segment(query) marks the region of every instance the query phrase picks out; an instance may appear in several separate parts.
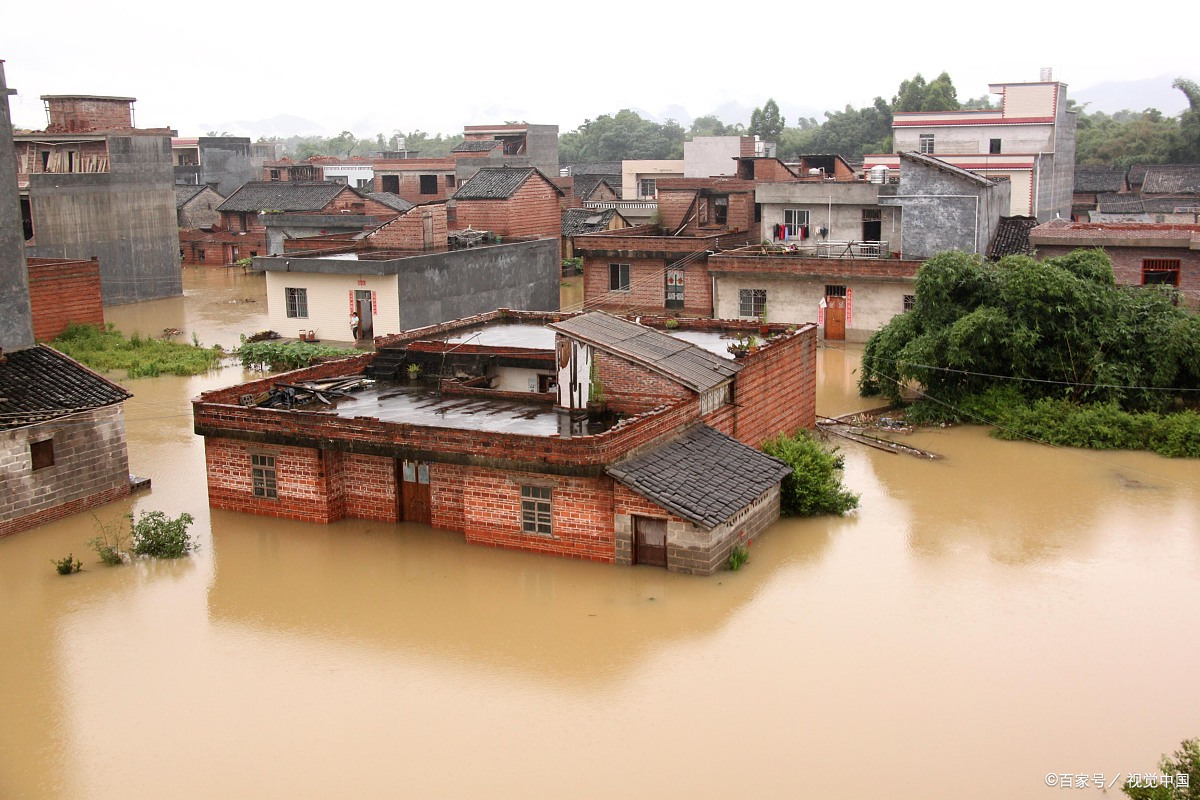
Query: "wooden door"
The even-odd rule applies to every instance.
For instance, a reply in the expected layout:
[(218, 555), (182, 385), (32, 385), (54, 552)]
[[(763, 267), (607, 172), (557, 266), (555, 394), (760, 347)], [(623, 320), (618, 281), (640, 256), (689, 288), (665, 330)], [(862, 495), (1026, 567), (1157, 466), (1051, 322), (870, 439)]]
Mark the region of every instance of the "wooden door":
[(666, 520), (638, 516), (634, 516), (634, 563), (663, 567), (667, 566), (666, 537), (667, 525)]
[(404, 460), (396, 462), (399, 509), (399, 519), (406, 522), (431, 523), (431, 497), (429, 464), (422, 462)]
[(832, 296), (827, 296), (824, 318), (824, 338), (828, 340), (845, 340), (845, 309), (846, 301), (844, 297)]

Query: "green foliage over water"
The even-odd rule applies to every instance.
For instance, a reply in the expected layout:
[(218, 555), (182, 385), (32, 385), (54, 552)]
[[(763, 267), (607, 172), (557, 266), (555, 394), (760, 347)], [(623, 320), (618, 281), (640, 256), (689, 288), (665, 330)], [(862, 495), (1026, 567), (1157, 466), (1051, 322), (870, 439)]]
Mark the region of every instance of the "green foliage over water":
[(296, 341), (265, 340), (257, 342), (243, 341), (238, 351), (243, 367), (255, 369), (286, 370), (297, 369), (309, 366), (319, 359), (335, 358), (359, 354), (358, 350), (338, 348), (332, 346)]
[(808, 431), (801, 430), (794, 436), (781, 435), (763, 443), (762, 451), (783, 461), (794, 471), (783, 480), (781, 488), (781, 512), (788, 516), (815, 516), (829, 514), (844, 515), (858, 506), (859, 496), (845, 489), (841, 481), (841, 471), (845, 462), (841, 456), (827, 448)]
[(53, 347), (93, 369), (103, 372), (125, 370), (129, 378), (154, 377), (164, 374), (184, 376), (203, 374), (219, 367), (224, 355), (219, 346), (208, 348), (160, 339), (143, 338), (137, 333), (127, 339), (122, 333), (111, 328), (103, 329), (90, 325), (72, 325), (50, 343)]
[(859, 389), (864, 396), (879, 394), (898, 402), (906, 385), (918, 384), (925, 396), (909, 413), (910, 419), (984, 422), (998, 425), (997, 436), (1095, 448), (1146, 449), (1172, 456), (1200, 456), (1196, 413), (1183, 410), (1200, 400), (1200, 318), (1179, 304), (1179, 293), (1171, 286), (1117, 287), (1108, 257), (1101, 250), (1078, 250), (1070, 254), (1040, 261), (1024, 256), (1006, 258), (994, 264), (963, 253), (942, 253), (926, 262), (917, 275), (915, 308), (897, 317), (872, 336), (865, 347)]

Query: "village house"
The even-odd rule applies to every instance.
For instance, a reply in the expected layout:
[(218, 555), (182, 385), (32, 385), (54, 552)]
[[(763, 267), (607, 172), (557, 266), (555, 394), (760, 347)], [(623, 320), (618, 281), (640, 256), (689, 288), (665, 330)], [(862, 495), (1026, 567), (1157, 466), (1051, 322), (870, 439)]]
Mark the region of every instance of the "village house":
[(334, 234), (286, 241), (283, 255), (253, 259), (253, 268), (266, 273), (269, 327), (291, 337), (300, 331), (322, 340), (348, 341), (352, 338), (348, 319), (353, 312), (359, 316), (364, 339), (467, 316), (500, 306), (552, 311), (558, 307), (560, 264), (557, 238), (504, 237), (500, 244), (482, 231), (459, 235), (448, 232), (445, 203), (414, 207), (365, 235)]
[(1200, 224), (1114, 223), (1074, 223), (1063, 220), (1053, 220), (1036, 227), (1029, 234), (1030, 241), (1036, 246), (1038, 256), (1042, 258), (1068, 254), (1077, 248), (1102, 248), (1112, 261), (1115, 279), (1118, 284), (1134, 286), (1163, 284), (1177, 287), (1190, 308), (1200, 308)]
[[(376, 352), (206, 393), (193, 402), (195, 432), (205, 438), (209, 501), (212, 507), (324, 523), (350, 518), (423, 523), (463, 533), (467, 542), (610, 563), (658, 565), (672, 571), (708, 574), (724, 566), (731, 548), (758, 534), (779, 516), (779, 485), (789, 468), (755, 448), (768, 437), (815, 424), (815, 330), (774, 326), (760, 351), (733, 359), (721, 334), (740, 323), (691, 322), (669, 333), (599, 312), (571, 315), (501, 310), (378, 339)], [(739, 333), (762, 332), (758, 324), (741, 323)]]
[(683, 178), (685, 162), (681, 159), (673, 160), (626, 160), (621, 162), (621, 182), (622, 200), (655, 201), (658, 197), (658, 181), (662, 179)]
[(660, 225), (642, 225), (606, 232), (577, 235), (572, 243), (575, 256), (584, 258), (584, 300), (588, 307), (631, 313), (661, 313), (713, 317), (712, 281), (706, 269), (709, 253), (757, 242), (759, 234), (753, 182), (734, 178), (687, 179), (675, 178), (658, 181)]
[(242, 259), (283, 252), (283, 240), (343, 232), (362, 232), (396, 216), (398, 212), (389, 204), (372, 199), (349, 187), (334, 182), (268, 181), (253, 181), (245, 184), (216, 207), (221, 219), (213, 227), (180, 231), (182, 264), (192, 266), (228, 266)]
[(446, 200), (454, 193), (460, 182), (456, 176), (455, 160), (451, 158), (437, 159), (424, 159), (408, 158), (391, 161), (378, 161), (374, 163), (374, 191), (393, 194), (411, 203), (416, 204)]
[(286, 156), (282, 158), (264, 161), (262, 165), (261, 180), (288, 182), (296, 181), (303, 182), (319, 182), (324, 180), (322, 164), (314, 163), (309, 160), (296, 161)]
[(866, 171), (877, 165), (896, 171), (901, 169), (899, 153), (912, 152), (933, 156), (952, 165), (991, 178), (1007, 178), (1012, 187), (1009, 207), (1003, 214), (1033, 216), (1040, 221), (1071, 217), (1074, 173), (1076, 112), (1067, 109), (1066, 84), (1052, 81), (1049, 70), (1044, 70), (1041, 82), (990, 84), (989, 92), (1000, 95), (999, 109), (928, 112), (895, 112), (893, 123), (893, 155), (864, 155)]
[(228, 196), (246, 182), (259, 179), (261, 175), (261, 165), (257, 165), (251, 155), (251, 141), (248, 137), (218, 136), (219, 137), (172, 138), (172, 157), (174, 172), (174, 180), (177, 185), (209, 186), (222, 196)]
[(630, 227), (629, 222), (615, 209), (570, 208), (563, 212), (561, 233), (562, 239), (562, 259), (567, 260), (575, 257), (573, 243), (574, 237), (583, 234), (618, 230)]
[(560, 202), (563, 192), (550, 178), (536, 168), (501, 167), (480, 169), (454, 193), (451, 229), (471, 228), (504, 236), (534, 236), (560, 238), (562, 225)]
[(178, 226), (181, 230), (208, 228), (219, 225), (220, 215), (216, 208), (227, 199), (207, 185), (177, 185), (175, 187), (175, 192)]
[(517, 168), (533, 167), (547, 176), (557, 175), (559, 168), (558, 145), (559, 126), (518, 123), (498, 125), (467, 125), (463, 131), (464, 141), (452, 151), (456, 166), (456, 176), (460, 186), (481, 169), (507, 166)]
[(18, 131), (14, 136), (23, 227), (30, 255), (44, 258), (100, 260), (104, 304), (117, 304), (178, 295), (182, 293), (171, 146), (171, 129), (141, 129), (133, 127), (133, 98), (77, 95), (45, 95), (48, 123), (44, 131)]
[(1098, 210), (1099, 199), (1103, 197), (1127, 193), (1126, 170), (1118, 168), (1076, 165), (1074, 174), (1071, 221), (1088, 221), (1088, 215)]
[(309, 159), (310, 163), (319, 165), (321, 169), (322, 180), (352, 187), (364, 193), (374, 192), (374, 160), (357, 156), (346, 158), (342, 158), (331, 156), (316, 156)]

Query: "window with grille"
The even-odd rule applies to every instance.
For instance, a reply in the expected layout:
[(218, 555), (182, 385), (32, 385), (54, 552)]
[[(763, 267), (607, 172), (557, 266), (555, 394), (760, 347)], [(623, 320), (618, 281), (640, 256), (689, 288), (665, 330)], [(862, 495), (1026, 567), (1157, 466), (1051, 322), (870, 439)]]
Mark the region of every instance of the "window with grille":
[(521, 486), (521, 516), (522, 532), (542, 536), (552, 536), (552, 529), (551, 488), (542, 486)]
[(739, 315), (743, 317), (760, 317), (764, 313), (766, 305), (766, 289), (739, 289)]
[(286, 310), (287, 317), (292, 318), (308, 318), (307, 305), (307, 292), (306, 288), (290, 288), (285, 288)]
[(269, 499), (278, 499), (275, 457), (267, 455), (251, 454), (253, 496)]
[(915, 295), (903, 295), (903, 309), (905, 312), (913, 310), (915, 307)]
[(825, 285), (825, 297), (846, 297), (846, 286), (842, 285)]
[(631, 290), (630, 268), (630, 264), (609, 264), (610, 273), (609, 290), (626, 292)]
[(1179, 280), (1181, 264), (1181, 259), (1142, 259), (1142, 285), (1164, 284), (1179, 287)]
[(656, 179), (650, 178), (643, 178), (638, 181), (639, 193), (639, 199), (652, 199), (656, 197)]
[(672, 309), (680, 309), (684, 308), (684, 270), (667, 270), (666, 275), (665, 308)]
[(934, 134), (919, 134), (919, 152), (923, 154), (934, 154), (935, 140)]

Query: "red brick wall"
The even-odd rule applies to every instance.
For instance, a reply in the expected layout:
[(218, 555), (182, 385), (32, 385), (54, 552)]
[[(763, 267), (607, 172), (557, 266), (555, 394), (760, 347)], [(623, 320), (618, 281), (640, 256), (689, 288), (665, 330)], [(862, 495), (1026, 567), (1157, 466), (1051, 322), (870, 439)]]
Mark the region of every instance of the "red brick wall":
[(673, 404), (697, 394), (673, 381), (647, 368), (602, 351), (595, 350), (597, 376), (603, 384), (606, 400), (612, 409), (621, 413), (640, 413), (665, 404)]
[(456, 200), (457, 215), (454, 229), (472, 228), (489, 231), (505, 236), (541, 236), (558, 238), (561, 234), (561, 215), (558, 192), (555, 186), (535, 173), (509, 198), (502, 200)]
[(46, 130), (52, 132), (120, 131), (132, 129), (132, 111), (130, 101), (100, 99), (96, 98), (63, 98), (63, 99), (46, 100), (50, 117), (50, 123)]
[(663, 229), (669, 232), (676, 231), (686, 218), (696, 211), (692, 206), (693, 202), (697, 197), (700, 191), (693, 189), (669, 191), (658, 188), (658, 211)]
[(464, 509), (464, 489), (469, 468), (454, 464), (432, 463), (430, 467), (431, 513), (431, 523), (433, 527), (460, 532), (466, 532), (466, 521)]
[[(614, 560), (613, 505), (613, 481), (608, 477), (580, 478), (473, 468), (467, 474), (463, 492), (466, 540), (473, 543), (610, 563)], [(521, 487), (524, 483), (551, 487), (552, 537), (524, 533), (521, 524)]]
[(62, 261), (28, 258), (28, 273), (34, 337), (39, 341), (50, 341), (71, 324), (84, 324), (105, 325), (101, 296), (99, 263), (95, 258), (85, 261)]
[[(329, 481), (321, 451), (313, 448), (253, 444), (230, 439), (207, 437), (204, 442), (210, 507), (318, 523), (328, 523), (341, 519), (344, 506), (331, 500)], [(254, 497), (252, 491), (251, 453), (274, 455), (278, 486), (278, 500)]]
[(410, 210), (367, 236), (366, 242), (372, 249), (390, 249), (419, 251), (424, 248), (423, 229), (423, 215), (430, 212), (433, 216), (433, 228), (430, 246), (436, 248), (445, 246), (447, 239), (447, 225), (446, 208), (443, 203), (427, 206), (419, 206)]
[[(589, 255), (584, 258), (584, 299), (588, 309), (604, 309), (629, 313), (667, 313), (688, 316), (711, 316), (713, 312), (712, 284), (704, 260), (700, 259), (684, 265), (684, 309), (666, 310), (665, 305), (665, 272), (668, 264), (680, 259), (603, 257)], [(609, 265), (615, 263), (630, 263), (630, 292), (610, 292), (610, 274)]]
[[(1116, 283), (1123, 285), (1142, 285), (1142, 259), (1180, 259), (1180, 276), (1179, 289), (1184, 295), (1188, 306), (1194, 308), (1200, 305), (1200, 251), (1180, 247), (1170, 248), (1138, 247), (1109, 247), (1103, 248), (1112, 262)], [(1037, 249), (1038, 258), (1046, 258), (1068, 254), (1079, 248), (1071, 246), (1040, 245)]]
[(392, 522), (398, 521), (398, 503), (396, 489), (395, 459), (383, 457), (346, 453), (341, 455), (341, 475), (344, 482), (343, 489), (345, 517)]
[[(417, 204), (448, 199), (457, 188), (457, 183), (452, 181), (455, 175), (455, 161), (451, 159), (410, 159), (377, 163), (374, 172), (374, 186), (372, 191), (379, 192), (383, 191), (383, 175), (399, 176), (399, 190), (395, 193), (407, 201)], [(435, 175), (437, 179), (435, 194), (421, 194), (420, 189), (420, 175)]]
[(781, 433), (791, 433), (800, 428), (813, 428), (816, 421), (816, 325), (807, 325), (788, 337), (772, 342), (758, 352), (742, 360), (743, 368), (734, 379), (732, 416), (729, 405), (705, 418), (705, 422), (756, 448), (765, 440)]
[[(182, 252), (182, 264), (188, 266), (207, 266), (218, 267), (227, 266), (238, 259), (267, 254), (267, 248), (265, 228), (247, 233), (229, 231), (179, 230), (180, 248)], [(238, 247), (237, 259), (230, 259), (229, 245)], [(202, 260), (199, 253), (205, 253)]]

